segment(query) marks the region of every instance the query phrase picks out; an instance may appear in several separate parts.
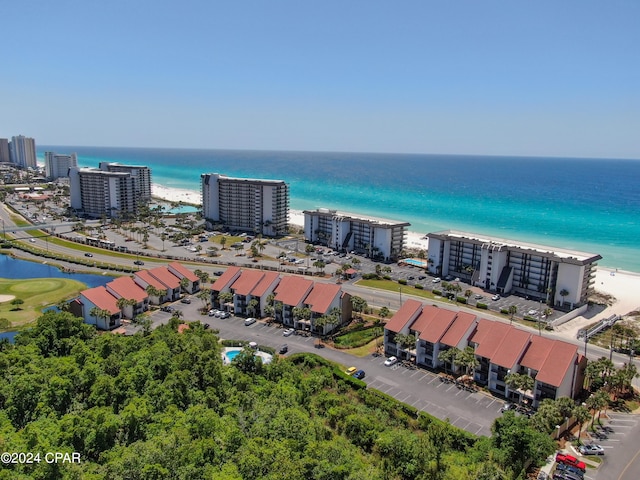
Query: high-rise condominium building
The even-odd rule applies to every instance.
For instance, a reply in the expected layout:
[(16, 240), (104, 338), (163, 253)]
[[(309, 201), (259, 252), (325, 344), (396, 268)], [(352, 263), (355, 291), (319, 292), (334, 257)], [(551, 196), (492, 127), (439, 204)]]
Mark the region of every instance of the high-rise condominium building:
[(118, 163), (100, 162), (99, 169), (104, 171), (115, 172), (129, 173), (134, 180), (135, 190), (137, 197), (137, 201), (145, 203), (151, 201), (151, 172), (149, 168), (145, 166), (123, 165)]
[(11, 162), (14, 163), (23, 168), (37, 168), (36, 151), (35, 139), (20, 135), (12, 137), (9, 147)]
[(128, 215), (136, 215), (139, 204), (135, 179), (130, 173), (122, 172), (110, 172), (97, 169), (72, 167), (69, 171), (70, 185), (70, 203), (72, 208), (80, 213), (93, 218), (110, 217), (121, 218)]
[(52, 152), (45, 152), (44, 156), (45, 162), (45, 176), (52, 180), (63, 177), (68, 177), (68, 172), (71, 167), (77, 167), (77, 157), (76, 153), (68, 154), (59, 154)]
[(8, 139), (2, 138), (0, 138), (0, 163), (6, 162), (10, 162), (11, 160), (9, 150), (9, 143)]
[(289, 214), (289, 186), (282, 180), (270, 180), (235, 178), (213, 173), (201, 175), (203, 212), (204, 218), (211, 223), (221, 223), (230, 230), (248, 232), (270, 236), (286, 234)]

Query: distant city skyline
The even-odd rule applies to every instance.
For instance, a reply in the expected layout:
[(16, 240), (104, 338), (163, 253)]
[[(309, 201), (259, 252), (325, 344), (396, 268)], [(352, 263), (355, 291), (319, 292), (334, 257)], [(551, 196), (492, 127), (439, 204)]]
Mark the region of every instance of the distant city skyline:
[(90, 2), (32, 0), (3, 5), (3, 41), (0, 52), (5, 67), (0, 82), (4, 96), (0, 113), (0, 139), (20, 135), (34, 138), (37, 145), (55, 145), (459, 154), (617, 158), (640, 158), (640, 28), (640, 1), (620, 0), (613, 3), (571, 0), (528, 3), (464, 0), (454, 2), (407, 0), (399, 3), (379, 0), (309, 3), (290, 0), (229, 2), (191, 0), (181, 3), (165, 0)]

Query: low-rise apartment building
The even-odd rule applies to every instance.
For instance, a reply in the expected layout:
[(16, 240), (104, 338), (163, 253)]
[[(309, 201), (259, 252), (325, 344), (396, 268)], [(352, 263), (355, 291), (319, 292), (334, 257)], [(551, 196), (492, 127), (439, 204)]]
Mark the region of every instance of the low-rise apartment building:
[[(535, 407), (545, 398), (556, 399), (563, 396), (574, 398), (579, 394), (583, 384), (586, 358), (578, 352), (578, 347), (567, 342), (549, 339), (501, 322), (478, 318), (474, 314), (446, 309), (408, 299), (385, 326), (384, 343), (385, 353), (430, 369), (442, 369), (460, 374), (462, 368), (453, 361), (449, 363), (442, 360), (442, 352), (452, 348), (463, 350), (468, 347), (473, 348), (478, 365), (473, 371), (473, 379), (479, 384), (486, 387), (492, 392), (514, 401), (522, 401)], [(504, 378), (511, 373), (530, 375), (534, 380), (534, 389), (525, 392), (509, 388)]]

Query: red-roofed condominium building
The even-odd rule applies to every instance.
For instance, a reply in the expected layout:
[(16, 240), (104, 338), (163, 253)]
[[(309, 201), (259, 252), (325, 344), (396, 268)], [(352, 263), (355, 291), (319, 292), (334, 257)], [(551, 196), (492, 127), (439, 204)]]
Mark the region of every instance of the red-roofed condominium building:
[(256, 270), (243, 270), (234, 282), (230, 285), (230, 290), (233, 295), (234, 313), (246, 316), (255, 316), (262, 317), (267, 298), (274, 290), (280, 280), (279, 276), (277, 272), (268, 272)]
[(99, 286), (81, 292), (78, 301), (81, 307), (80, 313), (83, 318), (85, 323), (94, 325), (101, 330), (111, 330), (121, 325), (121, 312), (116, 303), (116, 297), (110, 294), (105, 287)]
[[(454, 311), (430, 305), (426, 306), (415, 300), (407, 300), (386, 325), (384, 340), (385, 353), (415, 362), (420, 366), (433, 369), (443, 369), (459, 374), (463, 368), (453, 361), (445, 363), (441, 358), (444, 351), (454, 348), (460, 350), (470, 346), (474, 349), (477, 365), (473, 372), (473, 378), (479, 384), (485, 386), (492, 392), (512, 400), (525, 402), (535, 407), (545, 398), (556, 399), (563, 396), (575, 398), (582, 388), (586, 363), (585, 357), (578, 353), (578, 347), (563, 341), (548, 339), (500, 322), (477, 318), (471, 313)], [(509, 372), (528, 375), (534, 379), (534, 388), (530, 391), (511, 390), (504, 380)]]

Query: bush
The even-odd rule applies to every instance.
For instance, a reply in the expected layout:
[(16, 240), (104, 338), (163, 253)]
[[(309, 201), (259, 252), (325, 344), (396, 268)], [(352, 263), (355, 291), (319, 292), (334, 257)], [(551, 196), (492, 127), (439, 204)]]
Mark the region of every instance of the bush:
[(335, 348), (354, 348), (362, 346), (368, 343), (377, 337), (378, 329), (374, 327), (357, 329), (336, 337), (334, 341)]
[(391, 277), (388, 275), (384, 275), (382, 278), (385, 280), (391, 280)]
[(362, 278), (366, 280), (377, 280), (380, 278), (377, 274), (373, 273), (367, 273), (362, 275)]
[(509, 314), (509, 310), (505, 308), (501, 308), (500, 313), (503, 314)]
[(456, 299), (458, 303), (465, 304), (467, 303), (467, 298), (463, 296), (457, 296)]
[(398, 282), (398, 283), (402, 285), (406, 285), (407, 284), (407, 280), (403, 279), (399, 279)]
[(437, 289), (435, 289), (431, 292), (435, 295), (441, 296), (442, 295), (442, 291)]
[(538, 318), (529, 315), (525, 315), (523, 318), (523, 320), (534, 322), (537, 322), (538, 320)]
[(423, 285), (419, 284), (416, 284), (414, 287), (415, 289), (419, 289), (420, 290), (424, 289)]
[(487, 304), (478, 302), (476, 305), (477, 308), (480, 309), (486, 310), (488, 309), (488, 305)]

